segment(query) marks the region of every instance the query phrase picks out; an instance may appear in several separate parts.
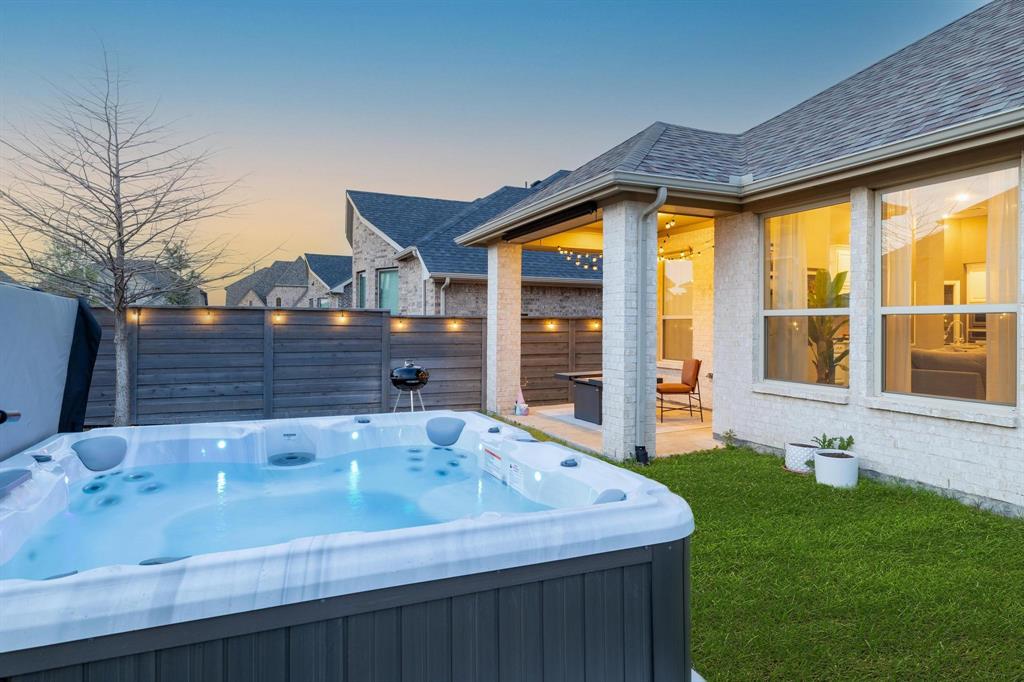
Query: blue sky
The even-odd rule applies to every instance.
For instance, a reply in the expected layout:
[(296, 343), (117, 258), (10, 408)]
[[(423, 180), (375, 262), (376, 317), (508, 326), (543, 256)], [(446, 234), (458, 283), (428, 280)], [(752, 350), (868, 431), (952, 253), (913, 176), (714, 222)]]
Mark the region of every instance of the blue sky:
[(0, 2), (0, 116), (4, 132), (53, 100), (50, 82), (64, 85), (95, 72), (104, 44), (132, 80), (131, 98), (160, 104), (161, 114), (185, 134), (208, 134), (221, 151), (216, 172), (226, 178), (246, 176), (241, 198), (249, 204), (237, 217), (211, 226), (211, 231), (238, 235), (239, 258), (253, 257), (281, 244), (280, 258), (306, 251), (347, 252), (342, 235), (345, 188), (470, 199), (506, 184), (520, 184), (561, 168), (573, 168), (656, 120), (734, 133), (762, 121), (983, 4), (973, 0), (825, 2), (517, 2), (513, 3), (169, 2)]

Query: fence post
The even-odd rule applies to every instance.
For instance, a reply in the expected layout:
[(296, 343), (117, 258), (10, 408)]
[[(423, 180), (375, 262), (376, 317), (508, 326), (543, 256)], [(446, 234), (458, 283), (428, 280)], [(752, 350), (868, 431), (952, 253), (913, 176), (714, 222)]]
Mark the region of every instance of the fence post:
[[(487, 317), (482, 317), (481, 326), (480, 385), (480, 407), (481, 411), (486, 411), (487, 381), (486, 361), (487, 353)], [(523, 368), (520, 368), (521, 373)]]
[(136, 308), (133, 315), (129, 313), (128, 318), (128, 350), (129, 368), (127, 381), (130, 393), (129, 416), (129, 423), (136, 426), (138, 422), (138, 371), (139, 349), (139, 328), (141, 324), (142, 308)]
[(381, 412), (387, 412), (388, 394), (388, 388), (390, 384), (391, 344), (391, 317), (389, 311), (382, 311), (381, 317)]
[[(576, 370), (576, 332), (578, 320), (573, 318), (568, 321), (569, 330), (568, 349), (569, 356), (568, 359), (568, 371), (572, 372)], [(574, 382), (570, 381), (568, 384), (568, 402), (574, 402)]]
[(264, 309), (263, 338), (263, 418), (271, 418), (273, 414), (274, 380), (274, 340), (273, 311), (269, 309)]

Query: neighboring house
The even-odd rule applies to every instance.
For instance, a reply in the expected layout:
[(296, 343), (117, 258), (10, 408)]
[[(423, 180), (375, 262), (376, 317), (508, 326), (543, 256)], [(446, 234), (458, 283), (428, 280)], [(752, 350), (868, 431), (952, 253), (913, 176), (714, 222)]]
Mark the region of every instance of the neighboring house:
[(0, 269), (0, 283), (18, 284), (17, 280), (11, 277), (6, 273)]
[(307, 253), (291, 261), (278, 261), (226, 286), (226, 305), (249, 307), (301, 307), (330, 308), (347, 307), (350, 301), (343, 287), (351, 278), (351, 256), (345, 256)]
[[(487, 309), (487, 252), (483, 249), (462, 247), (453, 238), (485, 222), (567, 174), (564, 170), (526, 188), (504, 187), (484, 197), (468, 202), (357, 191), (347, 191), (346, 233), (353, 250), (353, 262), (355, 307), (385, 308), (399, 314), (484, 315)], [(538, 316), (588, 316), (601, 314), (601, 276), (599, 268), (584, 270), (555, 251), (528, 253), (523, 261), (522, 285), (523, 314)]]
[[(742, 134), (715, 133), (658, 122), (457, 238), (459, 244), (488, 247), (489, 263), (487, 410), (510, 414), (520, 386), (520, 304), (508, 294), (522, 286), (518, 265), (533, 248), (575, 244), (603, 250), (603, 451), (614, 458), (632, 457), (640, 446), (654, 452), (656, 363), (665, 338), (679, 338), (703, 364), (701, 388), (713, 388), (713, 431), (778, 452), (787, 442), (807, 442), (814, 434), (853, 435), (861, 469), (916, 482), (985, 505), (1024, 515), (1024, 384), (1019, 363), (1024, 356), (1024, 236), (1022, 230), (1024, 143), (1024, 1), (997, 0)], [(583, 233), (571, 217), (599, 213), (600, 229)], [(692, 263), (664, 281), (667, 263)], [(697, 264), (712, 255), (702, 275)]]

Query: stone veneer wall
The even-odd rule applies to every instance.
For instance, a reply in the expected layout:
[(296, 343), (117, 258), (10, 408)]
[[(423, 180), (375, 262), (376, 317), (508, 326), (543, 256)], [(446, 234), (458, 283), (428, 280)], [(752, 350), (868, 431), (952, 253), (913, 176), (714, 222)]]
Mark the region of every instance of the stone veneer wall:
[[(522, 313), (531, 316), (555, 316), (559, 317), (600, 316), (602, 295), (601, 287), (569, 287), (545, 285), (523, 285), (522, 290)], [(487, 295), (487, 283), (465, 282), (452, 282), (445, 291), (446, 311), (447, 315), (486, 315)], [(437, 284), (437, 312), (440, 313), (440, 284)]]
[[(730, 430), (741, 440), (776, 450), (789, 441), (805, 442), (816, 433), (852, 434), (862, 467), (882, 475), (921, 483), (956, 497), (1024, 516), (1024, 435), (1018, 410), (993, 410), (984, 405), (952, 400), (935, 400), (928, 404), (877, 391), (875, 373), (875, 286), (879, 268), (875, 244), (876, 226), (874, 193), (863, 187), (851, 192), (851, 344), (849, 389), (760, 381), (760, 346), (763, 336), (758, 304), (761, 294), (758, 215), (747, 213), (717, 219), (715, 231), (715, 365), (714, 430), (718, 435)], [(1023, 335), (1018, 329), (1019, 357), (1024, 357)], [(1024, 402), (1024, 387), (1018, 386), (1018, 406)], [(1024, 320), (1024, 303), (1018, 307), (1018, 320)]]
[(353, 282), (359, 272), (366, 271), (366, 307), (371, 308), (376, 308), (376, 270), (381, 269), (390, 269), (398, 266), (395, 260), (397, 250), (360, 219), (358, 215), (354, 215), (352, 253), (353, 258), (352, 265)]

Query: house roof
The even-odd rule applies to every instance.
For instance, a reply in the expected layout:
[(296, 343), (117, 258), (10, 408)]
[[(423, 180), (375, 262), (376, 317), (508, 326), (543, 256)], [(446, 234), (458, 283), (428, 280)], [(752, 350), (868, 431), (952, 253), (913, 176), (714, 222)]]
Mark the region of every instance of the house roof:
[[(140, 259), (134, 259), (126, 261), (130, 268), (133, 277), (147, 281), (152, 288), (159, 290), (170, 290), (185, 283), (180, 275), (173, 270), (152, 260)], [(179, 293), (188, 296), (181, 302), (185, 305), (203, 306), (207, 305), (207, 297), (204, 291), (198, 287), (193, 286)]]
[(332, 289), (343, 282), (351, 278), (352, 272), (352, 256), (306, 253), (304, 256), (309, 267), (328, 287)]
[(227, 305), (238, 305), (243, 297), (251, 290), (265, 303), (267, 296), (273, 288), (283, 286), (306, 287), (308, 282), (307, 277), (306, 262), (300, 257), (291, 262), (282, 260), (274, 261), (271, 265), (260, 269), (230, 284), (225, 287)]
[[(484, 249), (460, 246), (453, 241), (459, 235), (490, 220), (511, 206), (566, 176), (569, 172), (562, 170), (529, 188), (507, 186), (473, 202), (462, 211), (418, 240), (415, 245), (430, 273), (487, 275), (487, 255)], [(584, 270), (567, 261), (558, 252), (530, 251), (523, 252), (522, 273), (524, 278), (544, 278), (601, 280), (600, 271)]]
[(0, 269), (0, 283), (6, 283), (17, 284), (18, 282), (13, 278), (6, 273)]
[[(449, 205), (442, 209), (435, 207), (435, 215), (443, 215), (444, 210), (449, 213), (445, 219), (432, 223), (422, 214), (414, 230), (407, 216), (395, 215), (420, 202), (436, 202), (440, 200), (361, 192), (349, 192), (361, 214), (393, 240), (406, 248), (415, 247), (429, 272), (433, 274), (486, 276), (487, 270), (487, 254), (484, 249), (461, 246), (455, 243), (455, 237), (490, 220), (510, 207), (565, 177), (570, 172), (561, 170), (529, 187), (505, 186), (486, 196), (470, 202), (444, 202)], [(526, 251), (523, 255), (523, 278), (585, 279), (599, 281), (601, 276), (599, 271), (582, 270), (555, 252)], [(376, 220), (369, 218), (364, 210), (367, 195), (372, 195)]]
[(611, 171), (635, 172), (683, 179), (740, 185), (804, 169), (994, 115), (1024, 109), (1024, 1), (996, 0), (961, 18), (769, 120), (739, 134), (720, 133), (657, 122), (509, 209), (516, 212)]
[(470, 202), (349, 190), (347, 194), (357, 208), (361, 216), (387, 235), (401, 248), (405, 248), (415, 243), (425, 230), (444, 222), (468, 206)]

